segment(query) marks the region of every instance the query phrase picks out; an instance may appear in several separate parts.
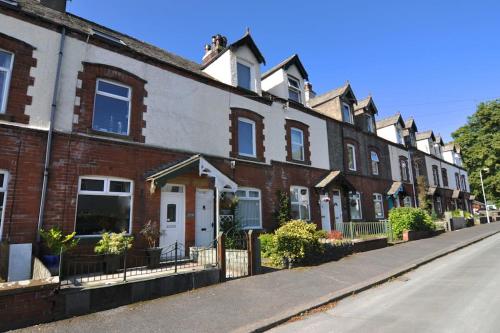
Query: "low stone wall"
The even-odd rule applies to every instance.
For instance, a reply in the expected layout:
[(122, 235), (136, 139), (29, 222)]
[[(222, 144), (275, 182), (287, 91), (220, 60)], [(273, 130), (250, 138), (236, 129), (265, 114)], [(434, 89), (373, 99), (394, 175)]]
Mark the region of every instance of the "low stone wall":
[(354, 240), (353, 243), (353, 251), (354, 253), (363, 252), (374, 250), (382, 248), (387, 247), (388, 242), (387, 237), (380, 237), (382, 238), (377, 238), (366, 240)]
[(0, 331), (25, 327), (54, 320), (54, 312), (59, 285), (59, 281), (57, 277), (40, 280), (30, 280), (4, 283), (0, 283)]
[(463, 217), (452, 217), (450, 220), (451, 229), (452, 231), (462, 229), (466, 227), (466, 219)]
[(125, 282), (121, 282), (116, 284), (89, 288), (72, 288), (62, 289), (57, 301), (57, 311), (56, 315), (57, 319), (62, 319), (70, 317), (109, 309), (137, 302), (175, 294), (219, 283), (220, 269), (215, 268), (205, 270), (160, 277), (154, 279)]

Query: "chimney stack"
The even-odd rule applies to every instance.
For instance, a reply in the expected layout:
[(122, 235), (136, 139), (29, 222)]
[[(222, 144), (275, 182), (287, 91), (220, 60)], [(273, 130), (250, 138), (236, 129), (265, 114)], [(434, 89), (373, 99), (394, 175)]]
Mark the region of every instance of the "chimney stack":
[(219, 34), (212, 36), (211, 44), (206, 44), (205, 47), (205, 53), (202, 59), (202, 63), (203, 65), (207, 64), (211, 61), (219, 54), (225, 50), (227, 46), (227, 39), (226, 37), (221, 35), (222, 34)]
[(309, 82), (305, 82), (304, 86), (305, 100), (307, 106), (309, 106), (309, 100), (315, 97), (316, 95), (317, 94), (313, 91), (312, 84)]
[(64, 13), (66, 12), (66, 8), (67, 0), (39, 0), (40, 3), (45, 6), (60, 12)]

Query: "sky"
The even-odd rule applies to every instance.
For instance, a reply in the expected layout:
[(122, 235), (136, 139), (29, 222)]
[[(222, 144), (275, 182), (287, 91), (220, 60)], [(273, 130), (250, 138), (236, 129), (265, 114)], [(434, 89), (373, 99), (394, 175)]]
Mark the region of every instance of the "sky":
[(419, 131), (434, 130), (435, 134), (441, 134), (445, 142), (451, 140), (451, 133), (466, 123), (467, 117), (473, 114), (478, 103), (500, 97), (500, 1), (494, 0), (463, 1), (459, 0), (380, 1), (336, 1), (300, 1), (256, 0), (252, 1), (222, 0), (201, 1), (187, 0), (178, 1), (164, 0), (70, 0), (67, 11), (152, 44), (199, 63), (204, 53), (204, 45), (209, 43), (212, 35), (220, 33), (228, 37), (229, 43), (241, 38), (248, 27), (267, 63), (261, 68), (263, 72), (294, 53), (298, 54), (307, 71), (315, 92), (320, 95), (349, 81), (359, 101), (371, 93), (379, 112), (378, 120), (400, 111), (404, 119), (414, 116)]

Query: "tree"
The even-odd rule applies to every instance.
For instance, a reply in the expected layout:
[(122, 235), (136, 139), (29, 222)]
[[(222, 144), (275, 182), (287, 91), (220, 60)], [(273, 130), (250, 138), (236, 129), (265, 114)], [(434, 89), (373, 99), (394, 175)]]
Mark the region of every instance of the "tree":
[(499, 170), (500, 166), (500, 98), (492, 101), (480, 103), (477, 108), (476, 112), (468, 118), (468, 123), (451, 134), (455, 141), (461, 149), (462, 158), (465, 166), (469, 173), (469, 182), (471, 187), (471, 191), (477, 198), (483, 198), (481, 187), (479, 171), (484, 168), (489, 168), (487, 172), (483, 171), (483, 178), (486, 195), (489, 201), (499, 203), (500, 199), (500, 174)]
[(291, 212), (290, 199), (287, 193), (287, 192), (279, 190), (277, 193), (278, 201), (278, 210), (274, 212), (276, 223), (278, 227), (281, 226), (287, 222), (291, 220)]

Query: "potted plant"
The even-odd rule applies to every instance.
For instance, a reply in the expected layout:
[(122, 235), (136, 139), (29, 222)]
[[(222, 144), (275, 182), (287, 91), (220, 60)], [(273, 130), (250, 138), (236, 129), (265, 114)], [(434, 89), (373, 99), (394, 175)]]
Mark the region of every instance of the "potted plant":
[(42, 260), (48, 269), (53, 273), (58, 271), (60, 262), (60, 256), (65, 252), (75, 247), (78, 243), (80, 239), (75, 239), (76, 231), (70, 234), (64, 235), (62, 231), (58, 227), (54, 227), (46, 231), (42, 229), (40, 231), (40, 235), (48, 249), (50, 254), (42, 256)]
[(148, 259), (148, 268), (155, 268), (159, 267), (160, 263), (162, 248), (156, 246), (157, 244), (156, 242), (160, 235), (160, 230), (157, 222), (152, 222), (150, 219), (143, 227), (140, 233), (146, 240), (148, 244), (148, 248), (146, 250), (147, 255)]
[(126, 236), (126, 232), (118, 233), (109, 233), (105, 232), (101, 234), (102, 237), (97, 244), (94, 249), (95, 253), (99, 254), (104, 255), (104, 270), (106, 274), (112, 274), (116, 272), (119, 268), (120, 264), (120, 255), (128, 249), (132, 248), (133, 236)]

